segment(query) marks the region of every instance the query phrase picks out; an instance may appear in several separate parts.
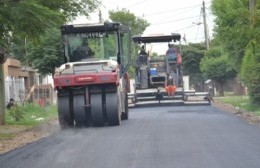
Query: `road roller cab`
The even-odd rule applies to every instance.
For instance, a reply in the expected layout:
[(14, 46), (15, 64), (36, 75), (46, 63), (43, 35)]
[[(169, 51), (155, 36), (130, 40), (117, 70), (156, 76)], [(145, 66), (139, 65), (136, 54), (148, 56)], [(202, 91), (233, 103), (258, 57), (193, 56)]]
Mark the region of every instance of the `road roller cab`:
[(61, 27), (61, 31), (64, 48), (65, 63), (56, 69), (54, 80), (55, 89), (57, 89), (59, 122), (62, 128), (78, 126), (77, 127), (93, 125), (97, 126), (108, 125), (120, 125), (122, 119), (128, 119), (128, 106), (127, 95), (129, 79), (127, 72), (129, 67), (130, 57), (130, 28), (119, 23), (111, 22), (107, 23), (99, 24), (69, 25), (65, 25)]

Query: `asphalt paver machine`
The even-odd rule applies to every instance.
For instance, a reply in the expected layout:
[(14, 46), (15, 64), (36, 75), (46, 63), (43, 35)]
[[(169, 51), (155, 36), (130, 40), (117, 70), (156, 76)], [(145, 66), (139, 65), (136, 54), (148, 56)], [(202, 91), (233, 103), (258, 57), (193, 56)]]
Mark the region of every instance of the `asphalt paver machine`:
[[(170, 102), (174, 101), (179, 103), (183, 103), (187, 101), (188, 97), (195, 96), (203, 96), (202, 101), (206, 101), (206, 103), (210, 103), (209, 93), (205, 92), (201, 93), (196, 93), (195, 91), (185, 90), (182, 72), (181, 57), (181, 46), (180, 42), (181, 38), (181, 35), (177, 33), (173, 33), (170, 35), (163, 35), (141, 36), (133, 36), (132, 40), (133, 40), (135, 44), (139, 46), (141, 45), (145, 47), (149, 44), (161, 43), (164, 45), (169, 47), (165, 54), (161, 55), (153, 56), (152, 53), (147, 52), (147, 54), (140, 53), (136, 55), (134, 59), (135, 65), (135, 71), (133, 88), (133, 92), (129, 93), (129, 97), (134, 104), (151, 101), (155, 101), (160, 103), (165, 102)], [(170, 85), (174, 85), (174, 89), (172, 90), (172, 94), (169, 94), (169, 90), (167, 90), (167, 86), (170, 82), (168, 81), (172, 81)], [(172, 50), (172, 52), (168, 51)]]

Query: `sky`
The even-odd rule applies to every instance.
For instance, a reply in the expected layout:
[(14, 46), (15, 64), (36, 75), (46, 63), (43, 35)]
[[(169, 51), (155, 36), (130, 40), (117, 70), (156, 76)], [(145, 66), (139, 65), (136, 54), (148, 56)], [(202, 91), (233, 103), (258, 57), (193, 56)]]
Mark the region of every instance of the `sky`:
[[(162, 34), (180, 33), (182, 37), (185, 37), (187, 43), (205, 42), (203, 19), (203, 16), (201, 11), (202, 5), (203, 0), (144, 0), (102, 0), (102, 5), (100, 8), (102, 15), (103, 20), (108, 20), (108, 10), (120, 10), (124, 8), (128, 10), (136, 16), (140, 17), (148, 21), (151, 25), (147, 27), (143, 35)], [(206, 14), (208, 30), (211, 39), (212, 37), (214, 24), (213, 22), (214, 18), (210, 10), (210, 5), (211, 0), (204, 0), (206, 8)], [(72, 23), (79, 23), (98, 22), (98, 12), (91, 14), (89, 21), (84, 17), (80, 17)], [(182, 40), (182, 44), (186, 42)]]

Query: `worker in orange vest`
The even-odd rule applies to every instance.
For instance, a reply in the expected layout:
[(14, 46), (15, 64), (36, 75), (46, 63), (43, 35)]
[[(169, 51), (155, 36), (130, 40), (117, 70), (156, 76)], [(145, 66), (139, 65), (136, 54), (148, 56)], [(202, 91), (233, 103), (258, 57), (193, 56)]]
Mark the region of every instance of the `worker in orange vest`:
[(173, 78), (170, 76), (169, 77), (167, 81), (166, 79), (165, 88), (166, 91), (168, 96), (174, 96), (176, 88), (176, 86), (175, 86)]

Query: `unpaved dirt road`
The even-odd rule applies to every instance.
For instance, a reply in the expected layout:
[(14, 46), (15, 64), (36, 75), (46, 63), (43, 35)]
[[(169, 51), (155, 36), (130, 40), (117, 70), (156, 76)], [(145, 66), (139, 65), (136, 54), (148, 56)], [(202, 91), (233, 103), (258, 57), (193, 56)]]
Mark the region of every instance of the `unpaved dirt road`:
[(34, 168), (72, 168), (76, 167), (97, 168), (200, 168), (260, 168), (260, 127), (256, 125), (252, 125), (236, 116), (222, 111), (213, 106), (168, 106), (166, 107), (150, 107), (130, 109), (130, 115), (129, 120), (123, 121), (121, 126), (117, 127), (94, 127), (78, 129), (71, 129), (63, 131), (58, 131), (52, 135), (0, 156), (0, 167), (7, 168), (15, 168), (19, 167)]

